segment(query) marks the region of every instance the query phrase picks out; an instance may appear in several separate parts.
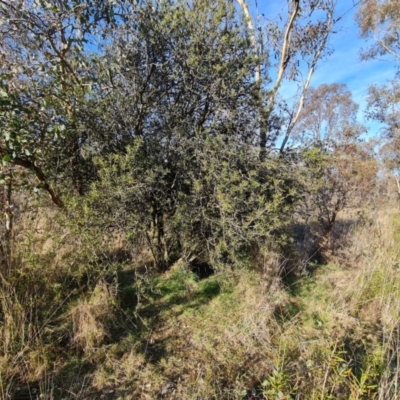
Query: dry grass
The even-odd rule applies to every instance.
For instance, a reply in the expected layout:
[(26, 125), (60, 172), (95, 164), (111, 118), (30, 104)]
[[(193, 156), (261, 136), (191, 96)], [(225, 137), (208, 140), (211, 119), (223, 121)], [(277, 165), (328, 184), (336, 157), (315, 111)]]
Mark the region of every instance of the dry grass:
[(109, 334), (107, 327), (115, 317), (116, 309), (116, 287), (108, 284), (102, 279), (95, 287), (89, 299), (78, 300), (78, 303), (70, 312), (72, 323), (72, 332), (71, 343), (87, 355), (97, 350), (101, 345)]
[[(97, 264), (87, 237), (80, 237), (53, 226), (52, 238), (26, 235), (19, 253), (18, 272), (9, 275), (1, 287), (0, 362), (0, 396), (5, 399), (15, 396), (21, 387), (33, 389), (45, 398), (92, 399), (238, 399), (252, 398), (281, 399), (396, 399), (400, 397), (398, 369), (400, 341), (400, 251), (398, 247), (400, 236), (400, 212), (395, 207), (344, 215), (334, 236), (335, 249), (326, 265), (309, 265), (292, 281), (281, 284), (275, 278), (282, 257), (270, 255), (259, 261), (258, 270), (224, 271), (200, 281), (181, 260), (166, 274), (159, 276), (147, 275), (140, 260), (131, 259), (121, 266), (126, 269), (116, 276), (112, 263), (119, 263), (117, 257)], [(134, 262), (141, 268), (131, 268)]]

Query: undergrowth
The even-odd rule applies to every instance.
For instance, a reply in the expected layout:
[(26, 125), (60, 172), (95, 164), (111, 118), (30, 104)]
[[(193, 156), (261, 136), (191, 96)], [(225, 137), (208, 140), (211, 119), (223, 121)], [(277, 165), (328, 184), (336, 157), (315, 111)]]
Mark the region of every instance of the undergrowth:
[[(14, 253), (14, 269), (2, 277), (1, 288), (0, 358), (0, 394), (3, 399), (43, 398), (48, 399), (361, 399), (399, 399), (400, 293), (400, 251), (398, 247), (400, 212), (389, 208), (374, 215), (373, 222), (358, 219), (341, 240), (347, 244), (331, 254), (329, 264), (309, 263), (283, 279), (267, 279), (261, 268), (216, 271), (205, 278), (200, 277), (189, 261), (180, 258), (167, 273), (153, 274), (146, 267), (146, 259), (106, 257), (107, 249), (102, 245), (101, 255), (93, 253), (103, 238), (88, 240), (53, 223), (51, 238), (44, 234), (27, 236)], [(271, 259), (280, 259), (271, 253)]]

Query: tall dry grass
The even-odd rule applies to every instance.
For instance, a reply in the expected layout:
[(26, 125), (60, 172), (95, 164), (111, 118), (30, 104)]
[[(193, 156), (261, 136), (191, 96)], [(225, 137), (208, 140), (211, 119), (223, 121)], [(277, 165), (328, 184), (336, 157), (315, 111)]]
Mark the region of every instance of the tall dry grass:
[[(201, 281), (181, 259), (167, 274), (150, 275), (139, 258), (132, 257), (121, 264), (118, 257), (107, 258), (121, 243), (105, 246), (104, 238), (91, 238), (88, 232), (69, 231), (53, 217), (49, 226), (43, 219), (39, 232), (33, 219), (31, 228), (25, 227), (14, 249), (13, 268), (0, 284), (0, 397), (6, 399), (21, 397), (54, 399), (58, 398), (161, 399), (367, 399), (392, 400), (400, 398), (399, 380), (400, 308), (400, 209), (387, 205), (378, 210), (372, 208), (343, 213), (331, 236), (332, 249), (325, 263), (316, 263), (306, 254), (307, 246), (293, 246), (293, 253), (267, 254), (252, 269), (222, 271)], [(298, 266), (294, 274), (278, 277), (289, 262)]]

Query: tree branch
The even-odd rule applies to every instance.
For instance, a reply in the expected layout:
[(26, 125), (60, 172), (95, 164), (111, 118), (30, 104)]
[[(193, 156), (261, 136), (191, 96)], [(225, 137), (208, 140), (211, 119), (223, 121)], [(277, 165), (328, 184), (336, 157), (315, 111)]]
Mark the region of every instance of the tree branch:
[(311, 64), (310, 64), (306, 80), (303, 86), (302, 94), (301, 95), (296, 113), (289, 123), (285, 136), (280, 148), (280, 153), (283, 153), (284, 150), (291, 133), (299, 118), (304, 105), (304, 101), (317, 63), (325, 47), (331, 31), (332, 31), (333, 25), (338, 21), (332, 21), (333, 13), (332, 10), (329, 14), (327, 27), (328, 27), (317, 51), (315, 54)]
[(246, 3), (244, 0), (237, 0), (246, 18), (247, 25), (250, 32), (250, 37), (254, 51), (254, 53), (257, 58), (257, 62), (255, 76), (255, 80), (257, 84), (259, 84), (261, 79), (261, 68), (259, 60), (259, 51), (257, 43), (256, 35), (254, 26), (253, 21)]
[(294, 0), (294, 7), (285, 31), (282, 47), (280, 61), (277, 78), (274, 86), (269, 97), (269, 102), (267, 110), (267, 114), (269, 115), (275, 103), (276, 94), (279, 88), (283, 78), (284, 73), (288, 64), (289, 57), (288, 56), (288, 49), (290, 40), (290, 36), (293, 29), (294, 23), (299, 13), (300, 9), (299, 0)]
[(37, 178), (43, 185), (43, 189), (47, 191), (53, 203), (62, 209), (64, 206), (62, 200), (57, 196), (49, 184), (45, 175), (42, 170), (31, 161), (25, 160), (19, 158), (15, 158), (10, 161), (14, 164), (30, 170), (34, 171)]

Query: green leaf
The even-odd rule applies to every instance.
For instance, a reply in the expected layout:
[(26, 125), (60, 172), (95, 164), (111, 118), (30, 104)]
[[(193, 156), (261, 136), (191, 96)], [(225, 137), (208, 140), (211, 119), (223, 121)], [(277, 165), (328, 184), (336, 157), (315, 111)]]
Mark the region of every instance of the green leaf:
[(7, 155), (3, 156), (2, 160), (5, 162), (9, 162), (11, 161), (11, 157), (8, 153)]

